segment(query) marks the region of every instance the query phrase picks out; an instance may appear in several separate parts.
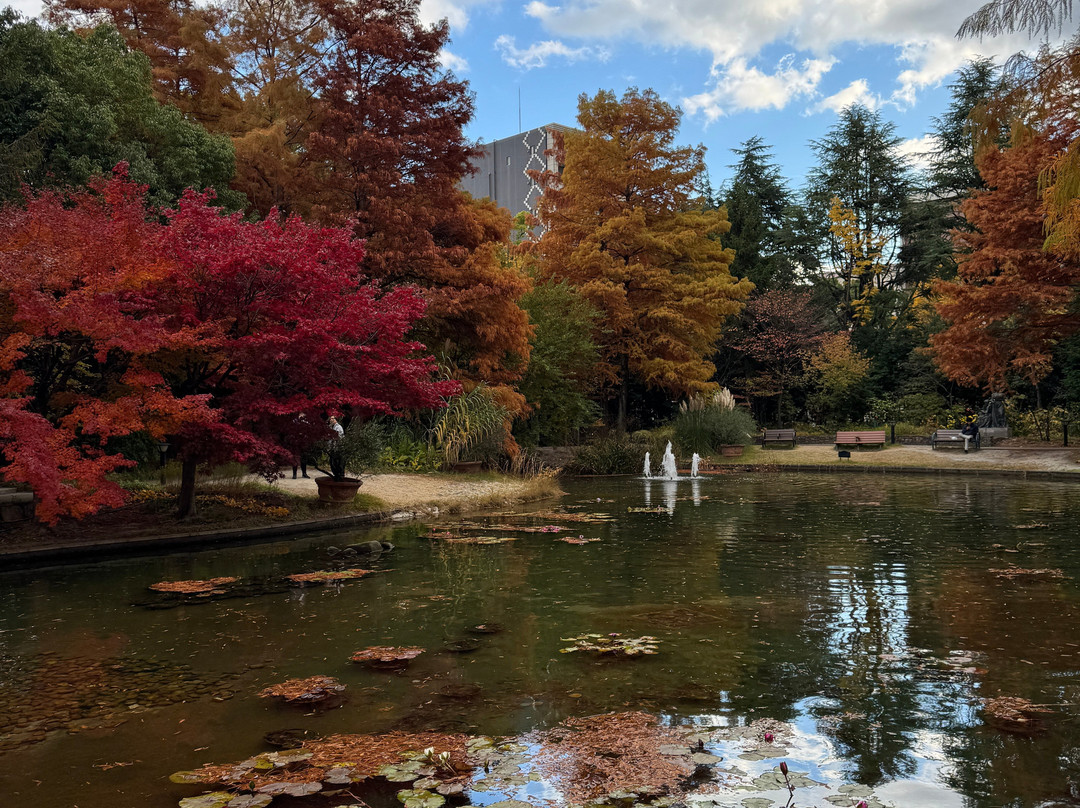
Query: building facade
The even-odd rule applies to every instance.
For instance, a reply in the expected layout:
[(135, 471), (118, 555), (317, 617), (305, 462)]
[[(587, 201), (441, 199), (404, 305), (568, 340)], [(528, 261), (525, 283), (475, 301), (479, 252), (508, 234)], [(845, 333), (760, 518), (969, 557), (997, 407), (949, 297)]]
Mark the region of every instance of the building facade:
[(488, 198), (514, 215), (523, 211), (535, 214), (542, 189), (528, 175), (528, 171), (560, 171), (554, 157), (544, 153), (554, 147), (555, 133), (569, 131), (568, 127), (552, 123), (486, 144), (481, 144), (482, 154), (471, 162), (477, 173), (464, 177), (459, 186), (476, 198)]

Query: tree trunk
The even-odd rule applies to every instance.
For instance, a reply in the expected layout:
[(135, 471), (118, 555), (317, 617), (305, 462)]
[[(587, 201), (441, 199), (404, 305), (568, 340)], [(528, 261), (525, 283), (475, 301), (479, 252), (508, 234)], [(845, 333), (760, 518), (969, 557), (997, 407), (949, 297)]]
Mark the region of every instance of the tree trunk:
[(629, 392), (629, 385), (628, 354), (623, 354), (620, 361), (621, 367), (621, 377), (616, 424), (617, 433), (620, 435), (626, 435), (627, 416)]
[(192, 516), (196, 513), (195, 498), (195, 489), (197, 461), (186, 457), (182, 462), (181, 486), (180, 490), (177, 515), (180, 520)]

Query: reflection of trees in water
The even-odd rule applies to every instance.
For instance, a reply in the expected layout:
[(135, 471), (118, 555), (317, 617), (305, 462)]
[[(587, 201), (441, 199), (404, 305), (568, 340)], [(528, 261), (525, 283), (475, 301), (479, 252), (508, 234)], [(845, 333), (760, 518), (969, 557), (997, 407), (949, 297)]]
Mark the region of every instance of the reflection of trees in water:
[(815, 710), (821, 732), (834, 740), (852, 764), (855, 781), (868, 785), (913, 774), (918, 766), (911, 753), (915, 733), (926, 727), (919, 717), (919, 687), (906, 672), (902, 674), (892, 662), (907, 655), (910, 600), (905, 566), (878, 563), (869, 566), (833, 569), (829, 589), (831, 603), (815, 621), (820, 622), (824, 641), (823, 666), (824, 695), (836, 700), (837, 708), (827, 712), (818, 706)]

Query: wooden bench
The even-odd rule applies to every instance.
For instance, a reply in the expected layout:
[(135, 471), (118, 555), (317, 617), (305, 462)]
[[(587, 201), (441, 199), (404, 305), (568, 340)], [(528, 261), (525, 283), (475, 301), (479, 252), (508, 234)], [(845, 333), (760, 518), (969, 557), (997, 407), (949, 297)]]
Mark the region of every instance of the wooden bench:
[(886, 433), (884, 429), (879, 431), (855, 431), (837, 432), (834, 442), (836, 446), (849, 445), (857, 445), (860, 449), (864, 446), (877, 446), (884, 447), (886, 440)]
[(981, 439), (979, 434), (971, 435), (964, 435), (961, 430), (949, 430), (939, 429), (934, 432), (931, 437), (931, 446), (932, 450), (936, 450), (939, 444), (949, 446), (963, 444), (965, 454), (969, 451), (969, 447), (973, 445), (977, 451), (981, 446)]
[(796, 445), (796, 431), (793, 429), (765, 429), (762, 438), (762, 446), (764, 447), (770, 444), (781, 443), (790, 443), (793, 449)]

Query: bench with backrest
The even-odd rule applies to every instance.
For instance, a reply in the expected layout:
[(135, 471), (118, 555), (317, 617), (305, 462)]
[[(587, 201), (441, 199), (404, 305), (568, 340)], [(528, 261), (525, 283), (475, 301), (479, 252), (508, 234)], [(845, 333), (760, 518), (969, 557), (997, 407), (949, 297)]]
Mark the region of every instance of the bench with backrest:
[(963, 445), (965, 453), (973, 446), (977, 451), (981, 445), (981, 440), (979, 434), (971, 435), (966, 435), (960, 430), (953, 430), (939, 429), (934, 432), (931, 437), (931, 446), (932, 450), (937, 449), (939, 445), (952, 446)]
[(793, 449), (796, 445), (796, 430), (792, 429), (765, 429), (762, 438), (762, 447), (772, 444), (783, 443), (790, 443)]
[(834, 442), (836, 446), (853, 445), (857, 446), (861, 449), (864, 446), (879, 446), (884, 447), (886, 440), (886, 433), (884, 429), (879, 431), (845, 431), (836, 433), (836, 437)]

